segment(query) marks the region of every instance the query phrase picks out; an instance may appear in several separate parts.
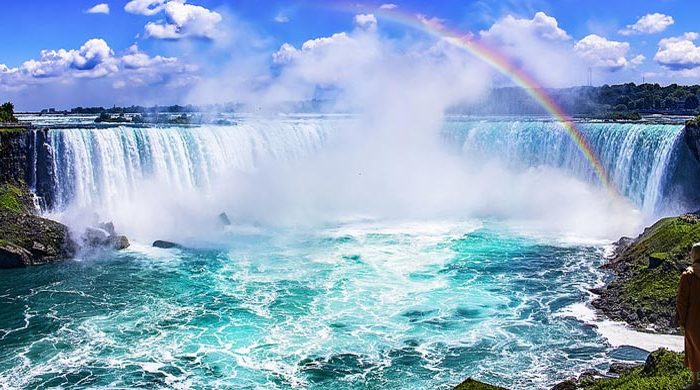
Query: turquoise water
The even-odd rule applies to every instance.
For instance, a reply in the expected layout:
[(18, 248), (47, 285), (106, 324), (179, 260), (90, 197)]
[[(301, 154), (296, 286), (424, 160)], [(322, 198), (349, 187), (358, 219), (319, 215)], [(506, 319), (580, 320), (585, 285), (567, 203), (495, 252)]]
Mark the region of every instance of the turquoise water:
[(0, 388), (140, 388), (357, 389), (404, 389), (449, 388), (469, 376), (516, 388), (544, 388), (579, 371), (615, 358), (640, 359), (644, 354), (610, 348), (593, 327), (564, 314), (569, 306), (590, 300), (586, 289), (600, 282), (602, 275), (595, 270), (603, 258), (600, 245), (563, 243), (553, 239), (530, 237), (498, 223), (422, 221), (413, 223), (358, 223), (304, 230), (255, 230), (231, 232), (215, 249), (160, 250), (136, 243), (128, 250), (115, 254), (94, 254), (81, 259), (43, 267), (3, 271), (0, 278)]
[[(82, 254), (77, 260), (42, 267), (0, 271), (0, 389), (45, 388), (448, 389), (470, 376), (514, 389), (545, 388), (593, 366), (604, 369), (613, 360), (642, 360), (646, 353), (631, 347), (612, 348), (580, 311), (591, 298), (588, 289), (602, 283), (603, 246), (622, 235), (637, 234), (643, 220), (656, 218), (663, 207), (683, 205), (671, 195), (685, 183), (669, 183), (669, 173), (684, 168), (674, 162), (681, 126), (668, 125), (585, 123), (578, 124), (608, 171), (615, 188), (628, 200), (608, 199), (587, 161), (556, 121), (484, 121), (452, 117), (432, 133), (418, 135), (402, 130), (378, 136), (349, 117), (304, 116), (276, 118), (242, 118), (231, 126), (54, 129), (47, 132), (53, 158), (55, 204), (49, 215), (80, 231), (92, 219), (110, 220), (135, 243), (126, 252)], [(154, 239), (176, 240), (197, 249), (151, 249)], [(220, 211), (226, 211), (235, 225), (225, 228), (212, 222)]]

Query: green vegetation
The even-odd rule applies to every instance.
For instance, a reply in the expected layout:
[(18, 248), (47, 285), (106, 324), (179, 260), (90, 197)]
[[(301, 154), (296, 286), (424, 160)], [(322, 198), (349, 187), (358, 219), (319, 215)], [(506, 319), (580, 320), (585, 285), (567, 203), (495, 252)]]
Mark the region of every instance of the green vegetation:
[(474, 379), (469, 378), (454, 388), (454, 390), (506, 390), (503, 388), (494, 386), (474, 380)]
[[(679, 270), (689, 265), (688, 254), (693, 243), (700, 241), (700, 224), (697, 217), (686, 216), (674, 218), (666, 218), (659, 221), (646, 232), (625, 252), (625, 256), (633, 261), (633, 276), (623, 288), (623, 299), (645, 307), (654, 306), (665, 306), (675, 301), (680, 274)], [(650, 258), (661, 263), (657, 266), (650, 269)]]
[(677, 327), (674, 323), (676, 294), (681, 273), (690, 264), (689, 251), (693, 244), (700, 241), (700, 217), (692, 213), (678, 217), (664, 218), (649, 228), (628, 246), (608, 265), (617, 275), (616, 280), (612, 281), (602, 293), (599, 300), (593, 301), (595, 306), (614, 319), (625, 321), (636, 327), (643, 328), (653, 324), (659, 332), (677, 332)]
[[(666, 86), (655, 84), (640, 84), (628, 83), (617, 85), (604, 85), (600, 87), (578, 87), (559, 89), (549, 89), (545, 91), (568, 114), (613, 119), (634, 120), (638, 114), (672, 114), (695, 115), (699, 113), (700, 101), (700, 85), (684, 86), (673, 84)], [(508, 115), (527, 114), (546, 114), (539, 103), (520, 87), (494, 89), (480, 103), (454, 108), (454, 112), (482, 114), (504, 114)]]
[(651, 353), (647, 359), (645, 365), (634, 369), (618, 378), (610, 379), (600, 379), (589, 385), (585, 385), (577, 388), (589, 390), (640, 390), (644, 389), (667, 390), (678, 390), (690, 383), (690, 372), (684, 367), (683, 360), (683, 354), (671, 352), (664, 349), (660, 349)]
[(700, 115), (699, 115), (694, 118), (687, 121), (686, 122), (686, 126), (691, 127), (700, 127)]
[(0, 210), (5, 210), (14, 213), (23, 213), (27, 211), (22, 201), (22, 197), (24, 196), (23, 191), (18, 187), (14, 185), (9, 184), (5, 184), (0, 186)]
[(14, 106), (10, 101), (0, 105), (0, 123), (4, 122), (7, 123), (17, 123), (18, 121), (14, 115)]

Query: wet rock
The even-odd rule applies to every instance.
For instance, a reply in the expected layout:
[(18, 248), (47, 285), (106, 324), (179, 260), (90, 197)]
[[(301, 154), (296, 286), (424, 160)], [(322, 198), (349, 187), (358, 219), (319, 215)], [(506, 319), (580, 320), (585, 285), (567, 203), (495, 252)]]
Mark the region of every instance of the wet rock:
[(221, 225), (226, 226), (230, 226), (231, 224), (231, 222), (228, 216), (225, 212), (223, 212), (218, 215), (218, 220)]
[[(662, 348), (651, 353), (647, 358), (643, 366), (626, 363), (615, 363), (611, 365), (609, 372), (612, 376), (603, 375), (594, 370), (587, 371), (576, 380), (570, 379), (559, 384), (551, 389), (556, 390), (568, 390), (592, 388), (603, 389), (671, 389), (682, 388), (685, 380), (690, 380), (690, 373), (685, 369), (683, 361), (683, 354), (672, 352)], [(688, 379), (680, 379), (681, 375)]]
[(30, 191), (23, 182), (0, 183), (0, 246), (2, 246), (2, 258), (0, 267), (6, 268), (45, 264), (71, 257), (75, 252), (76, 247), (75, 242), (71, 239), (68, 228), (61, 223), (40, 217), (36, 215)]
[(505, 388), (500, 387), (491, 385), (471, 378), (468, 379), (456, 386), (453, 390), (505, 390)]
[(6, 243), (0, 244), (0, 268), (11, 268), (24, 267), (32, 265), (32, 253), (27, 250), (26, 249), (12, 243), (4, 242)]
[(551, 390), (575, 390), (579, 388), (575, 379), (569, 379), (567, 380), (562, 382), (554, 386), (553, 386)]
[(86, 246), (94, 248), (106, 246), (109, 244), (109, 234), (104, 230), (99, 228), (87, 227), (82, 236), (83, 244)]
[(128, 248), (130, 245), (130, 243), (127, 237), (123, 235), (115, 235), (111, 237), (112, 241), (112, 247), (116, 250), (120, 250)]
[(98, 224), (99, 227), (87, 227), (82, 236), (83, 246), (87, 249), (96, 249), (121, 250), (130, 246), (128, 238), (123, 235), (117, 235), (113, 224), (112, 222)]
[(115, 236), (116, 234), (114, 223), (110, 221), (111, 222), (106, 222), (98, 224), (98, 228), (99, 228), (107, 232), (107, 234), (111, 236)]
[(183, 248), (182, 245), (173, 242), (162, 240), (157, 240), (153, 242), (152, 246), (154, 247), (166, 249), (176, 248), (179, 249)]
[(587, 386), (595, 383), (599, 379), (607, 377), (599, 371), (594, 369), (589, 369), (580, 374), (578, 378), (577, 384), (580, 386)]
[(639, 366), (638, 364), (616, 362), (611, 364), (609, 369), (609, 373), (617, 375), (621, 375), (626, 374), (630, 372)]

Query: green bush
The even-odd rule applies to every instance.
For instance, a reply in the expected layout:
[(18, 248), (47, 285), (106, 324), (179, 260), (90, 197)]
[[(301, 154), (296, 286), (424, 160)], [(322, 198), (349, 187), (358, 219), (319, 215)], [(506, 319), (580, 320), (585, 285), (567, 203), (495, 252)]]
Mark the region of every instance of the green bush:
[(7, 102), (1, 105), (0, 106), (0, 122), (10, 122), (14, 123), (18, 122), (18, 121), (14, 115), (14, 106), (11, 102)]

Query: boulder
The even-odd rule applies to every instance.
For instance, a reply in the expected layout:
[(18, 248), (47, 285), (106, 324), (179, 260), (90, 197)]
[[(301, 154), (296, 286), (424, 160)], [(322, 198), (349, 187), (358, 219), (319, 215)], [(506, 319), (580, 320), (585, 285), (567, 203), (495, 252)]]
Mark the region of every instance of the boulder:
[(113, 224), (112, 222), (98, 224), (99, 227), (88, 227), (81, 236), (82, 240), (83, 246), (89, 249), (108, 249), (121, 250), (130, 246), (128, 238), (123, 235), (117, 235)]
[(157, 240), (153, 242), (152, 246), (154, 247), (166, 249), (176, 248), (179, 249), (183, 248), (182, 245), (173, 242), (162, 240)]
[(579, 388), (575, 379), (569, 379), (556, 385), (551, 388), (551, 390), (575, 390)]
[(228, 216), (225, 212), (223, 212), (218, 215), (218, 220), (221, 225), (226, 226), (230, 226), (231, 224), (231, 222)]
[(115, 236), (111, 236), (112, 242), (112, 247), (116, 250), (120, 250), (128, 248), (130, 245), (130, 243), (127, 237), (123, 235), (113, 235)]

